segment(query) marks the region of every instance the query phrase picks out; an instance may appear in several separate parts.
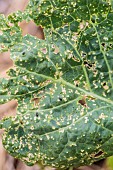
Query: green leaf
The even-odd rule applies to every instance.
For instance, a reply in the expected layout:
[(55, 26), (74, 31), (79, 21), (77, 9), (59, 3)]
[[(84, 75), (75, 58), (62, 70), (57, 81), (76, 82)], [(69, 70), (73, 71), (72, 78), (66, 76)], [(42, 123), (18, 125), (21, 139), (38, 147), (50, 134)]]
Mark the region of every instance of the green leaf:
[(18, 25), (15, 23), (15, 25), (11, 23), (9, 19), (7, 17), (6, 19), (4, 15), (0, 15), (0, 30), (1, 28), (0, 32), (1, 30), (0, 37), (0, 52), (9, 51), (7, 50), (15, 44), (21, 41), (22, 35), (21, 31)]
[[(14, 61), (15, 67), (8, 72), (9, 78), (0, 80), (0, 102), (1, 104), (13, 99), (18, 100), (18, 105), (17, 116), (12, 118), (6, 119), (1, 122), (1, 127), (5, 129), (5, 132), (3, 136), (3, 142), (4, 146), (9, 153), (15, 157), (24, 160), (28, 165), (32, 165), (38, 162), (58, 168), (67, 168), (73, 166), (77, 167), (83, 165), (91, 164), (94, 162), (109, 156), (113, 155), (113, 151), (111, 149), (113, 146), (113, 13), (111, 1), (105, 0), (76, 0), (76, 3), (72, 0), (57, 0), (53, 1), (47, 0), (31, 0), (24, 14), (20, 12), (12, 15), (5, 19), (7, 24), (8, 21), (14, 24), (14, 29), (18, 28), (20, 34), (15, 33), (15, 38), (20, 36), (20, 40), (15, 41), (12, 37), (8, 46), (4, 40), (3, 42), (11, 52), (11, 59)], [(40, 40), (30, 35), (22, 36), (17, 23), (23, 19), (32, 20), (38, 25), (42, 25), (44, 28), (45, 40)], [(8, 29), (2, 22), (3, 30), (7, 29), (2, 35), (4, 38)]]
[(108, 157), (106, 161), (106, 164), (109, 170), (112, 170), (113, 168), (113, 156), (109, 157)]

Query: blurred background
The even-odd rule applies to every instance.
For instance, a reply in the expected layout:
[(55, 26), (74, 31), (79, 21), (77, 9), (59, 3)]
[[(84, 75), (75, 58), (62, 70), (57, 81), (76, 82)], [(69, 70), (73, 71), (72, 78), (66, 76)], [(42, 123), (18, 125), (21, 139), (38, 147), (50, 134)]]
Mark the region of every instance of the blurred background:
[[(22, 161), (15, 159), (8, 154), (4, 149), (2, 145), (2, 136), (3, 132), (4, 131), (0, 130), (0, 170), (39, 170), (43, 169), (47, 170), (51, 170), (53, 169), (49, 167), (45, 167), (43, 168), (38, 165), (34, 165), (33, 167), (29, 167), (25, 165)], [(24, 11), (25, 8), (28, 3), (28, 0), (0, 0), (0, 12), (1, 14), (5, 14), (6, 16), (11, 13), (18, 10)], [(24, 21), (20, 23), (20, 27), (21, 27), (23, 32), (23, 36), (27, 34), (30, 34), (37, 37), (41, 39), (44, 39), (43, 29), (39, 26), (37, 26), (32, 22), (27, 23)], [(79, 170), (113, 170), (113, 157), (111, 157), (105, 160), (102, 160), (96, 163), (91, 166), (86, 166), (78, 168), (78, 169)], [(5, 77), (7, 76), (6, 71), (11, 67), (13, 67), (13, 63), (11, 59), (10, 58), (10, 54), (9, 52), (5, 52), (5, 53), (0, 54), (0, 77)], [(16, 101), (11, 101), (3, 105), (0, 105), (0, 119), (1, 119), (6, 115), (16, 115), (16, 109), (17, 105)], [(76, 170), (78, 170), (77, 169), (73, 169)]]

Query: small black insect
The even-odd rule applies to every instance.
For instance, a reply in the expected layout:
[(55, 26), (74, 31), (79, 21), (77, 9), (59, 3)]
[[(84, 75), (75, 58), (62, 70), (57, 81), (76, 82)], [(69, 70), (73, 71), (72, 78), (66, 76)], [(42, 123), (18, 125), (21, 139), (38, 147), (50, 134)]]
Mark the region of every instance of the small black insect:
[(40, 116), (39, 115), (38, 111), (37, 113), (36, 111), (36, 117)]
[(59, 100), (62, 101), (62, 99), (63, 98), (59, 97)]
[(25, 55), (25, 52), (23, 52), (22, 55)]

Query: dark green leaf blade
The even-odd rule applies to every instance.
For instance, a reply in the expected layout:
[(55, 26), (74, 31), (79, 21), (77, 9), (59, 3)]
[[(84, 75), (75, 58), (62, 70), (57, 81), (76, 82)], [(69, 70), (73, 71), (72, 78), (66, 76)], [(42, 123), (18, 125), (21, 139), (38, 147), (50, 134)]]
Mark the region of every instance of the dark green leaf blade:
[(33, 19), (36, 24), (41, 24), (45, 29), (45, 40), (39, 40), (29, 35), (21, 38), (21, 40), (7, 48), (11, 48), (11, 58), (14, 62), (16, 68), (9, 70), (9, 79), (5, 80), (1, 79), (0, 90), (1, 103), (14, 99), (18, 100), (18, 115), (10, 121), (6, 121), (2, 122), (2, 127), (6, 129), (3, 139), (4, 146), (13, 156), (23, 160), (29, 165), (39, 162), (45, 165), (50, 165), (54, 167), (66, 169), (71, 166), (77, 167), (83, 165), (90, 164), (105, 157), (113, 155), (113, 151), (111, 149), (113, 141), (113, 115), (113, 30), (113, 13), (111, 3), (106, 0), (77, 0), (76, 2), (64, 0), (58, 1), (60, 0), (52, 1), (48, 0), (36, 1), (31, 0), (25, 14), (29, 18)]

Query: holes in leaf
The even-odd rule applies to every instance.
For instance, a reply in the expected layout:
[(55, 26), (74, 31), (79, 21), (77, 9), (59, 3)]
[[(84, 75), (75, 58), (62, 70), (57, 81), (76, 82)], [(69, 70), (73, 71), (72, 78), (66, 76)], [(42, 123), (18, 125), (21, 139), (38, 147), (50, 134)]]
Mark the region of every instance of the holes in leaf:
[(112, 44), (109, 44), (110, 47), (112, 47)]
[(85, 66), (87, 64), (89, 63), (86, 61), (84, 61)]
[(77, 88), (79, 85), (79, 81), (75, 80), (74, 83)]
[(81, 55), (84, 59), (87, 55), (85, 52), (82, 52)]
[(22, 30), (22, 32), (23, 36), (27, 34), (29, 34), (33, 36), (35, 36), (40, 39), (45, 39), (43, 29), (41, 26), (38, 26), (32, 21), (29, 22), (23, 21), (19, 23), (19, 25)]
[(105, 47), (105, 43), (100, 44), (104, 47)]
[(106, 82), (102, 82), (104, 83), (102, 85), (105, 90), (108, 90), (109, 88), (109, 87)]
[(100, 151), (96, 153), (93, 153), (89, 156), (92, 158), (98, 158), (102, 156), (103, 154), (104, 156), (104, 152), (100, 150)]
[(47, 54), (47, 48), (43, 48), (40, 50), (44, 53), (42, 54)]
[(73, 55), (72, 58), (74, 61), (79, 62), (81, 61)]
[(53, 44), (51, 46), (54, 51), (54, 52), (52, 53), (57, 54), (60, 52), (60, 49), (56, 46)]
[(78, 103), (85, 107), (86, 107), (86, 101), (84, 96), (82, 99), (78, 101)]
[(94, 63), (89, 63), (89, 62), (85, 60), (84, 63), (85, 66), (89, 69), (91, 69), (93, 67)]
[(31, 100), (34, 101), (34, 105), (37, 106), (39, 104), (40, 98), (35, 98)]
[(84, 63), (88, 68), (92, 67), (92, 64), (91, 64), (86, 61), (84, 61)]
[(103, 151), (100, 151), (93, 156), (96, 158), (101, 156), (105, 153)]

